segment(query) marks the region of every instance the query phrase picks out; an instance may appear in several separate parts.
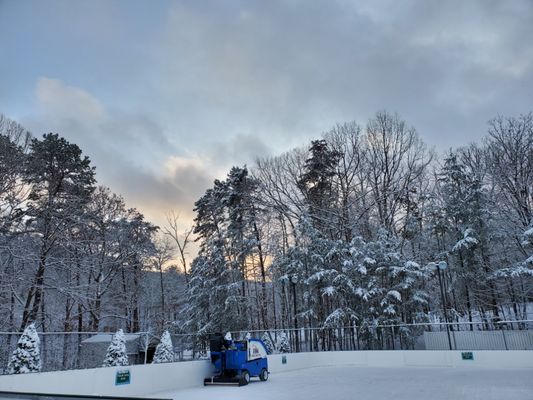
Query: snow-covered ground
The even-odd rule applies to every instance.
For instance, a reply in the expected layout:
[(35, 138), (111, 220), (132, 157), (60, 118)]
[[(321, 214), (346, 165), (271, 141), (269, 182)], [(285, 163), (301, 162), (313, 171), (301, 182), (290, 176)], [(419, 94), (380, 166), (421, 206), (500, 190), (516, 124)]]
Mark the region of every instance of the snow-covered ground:
[(285, 399), (298, 400), (370, 400), (383, 399), (406, 400), (432, 400), (465, 399), (500, 400), (504, 399), (521, 400), (533, 400), (533, 369), (443, 368), (439, 367), (429, 368), (414, 367), (406, 368), (388, 368), (345, 366), (332, 366), (306, 369), (282, 373), (272, 374), (267, 382), (254, 381), (245, 387), (212, 386), (154, 394), (154, 397), (178, 399), (211, 400), (251, 400), (281, 400)]

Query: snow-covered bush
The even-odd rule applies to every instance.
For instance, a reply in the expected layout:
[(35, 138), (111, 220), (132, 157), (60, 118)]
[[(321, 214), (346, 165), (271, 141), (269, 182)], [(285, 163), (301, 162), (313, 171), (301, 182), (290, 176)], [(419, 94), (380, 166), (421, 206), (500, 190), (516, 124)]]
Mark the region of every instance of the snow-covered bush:
[(41, 370), (40, 347), (40, 341), (34, 324), (32, 323), (26, 327), (17, 344), (17, 348), (14, 351), (8, 365), (8, 373), (13, 374), (20, 374), (25, 373), (38, 372)]
[(125, 366), (129, 365), (129, 361), (127, 356), (126, 349), (125, 337), (122, 329), (119, 329), (113, 336), (112, 340), (107, 350), (107, 353), (102, 365), (104, 367), (121, 366)]
[(153, 364), (163, 363), (174, 362), (174, 351), (170, 333), (168, 331), (164, 331), (161, 337), (160, 342), (157, 346), (155, 352), (153, 360)]
[(272, 354), (274, 351), (274, 346), (268, 332), (264, 332), (261, 338), (261, 339), (265, 345), (267, 352), (267, 354)]
[(285, 332), (281, 332), (278, 338), (277, 345), (276, 345), (278, 353), (289, 353), (291, 350), (289, 341)]

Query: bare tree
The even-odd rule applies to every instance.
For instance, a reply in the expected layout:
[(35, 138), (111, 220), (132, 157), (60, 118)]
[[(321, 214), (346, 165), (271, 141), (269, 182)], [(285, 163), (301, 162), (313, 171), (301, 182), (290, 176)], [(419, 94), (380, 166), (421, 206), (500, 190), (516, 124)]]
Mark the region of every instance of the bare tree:
[(510, 218), (524, 228), (530, 224), (533, 217), (533, 114), (530, 114), (506, 118), (499, 116), (489, 122), (489, 135), (486, 141), (488, 152), (488, 166), (499, 188), (507, 209), (510, 213)]
[(161, 316), (158, 322), (161, 329), (163, 328), (168, 319), (165, 283), (165, 269), (172, 260), (175, 249), (171, 240), (167, 235), (156, 239), (155, 246), (155, 254), (152, 258), (152, 265), (159, 275), (160, 293), (160, 302), (161, 300), (160, 308)]
[(419, 138), (417, 132), (398, 116), (384, 111), (377, 113), (375, 117), (368, 122), (365, 135), (365, 142), (367, 149), (365, 156), (366, 169), (372, 192), (373, 202), (376, 208), (377, 216), (381, 226), (390, 232), (397, 233), (398, 229), (398, 219), (401, 215), (401, 210), (404, 197), (415, 184), (416, 180), (423, 176), (424, 171), (431, 162), (433, 157), (424, 144)]
[(188, 257), (187, 248), (191, 241), (191, 236), (195, 227), (191, 226), (183, 231), (180, 227), (179, 221), (180, 215), (173, 210), (172, 210), (166, 214), (167, 224), (163, 230), (164, 234), (171, 238), (177, 246), (179, 252), (180, 262), (182, 267), (186, 282), (188, 285), (188, 266), (187, 255)]

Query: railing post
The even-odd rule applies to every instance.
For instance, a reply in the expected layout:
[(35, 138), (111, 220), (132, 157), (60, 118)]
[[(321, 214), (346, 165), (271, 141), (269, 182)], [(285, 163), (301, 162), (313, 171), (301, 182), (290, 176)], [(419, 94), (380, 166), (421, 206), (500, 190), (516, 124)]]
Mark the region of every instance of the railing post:
[(505, 327), (503, 324), (501, 327), (501, 330), (504, 342), (505, 350), (509, 350), (506, 338), (505, 331)]

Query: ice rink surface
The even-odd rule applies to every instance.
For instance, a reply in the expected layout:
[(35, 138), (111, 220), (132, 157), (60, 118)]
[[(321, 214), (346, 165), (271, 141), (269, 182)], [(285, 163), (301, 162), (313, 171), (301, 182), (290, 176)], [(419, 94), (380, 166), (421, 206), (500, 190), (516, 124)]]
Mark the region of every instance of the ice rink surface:
[(457, 400), (464, 399), (473, 400), (477, 399), (488, 400), (533, 400), (533, 369), (455, 368), (429, 367), (389, 368), (346, 366), (333, 366), (304, 369), (296, 371), (272, 374), (267, 382), (261, 382), (256, 378), (246, 387), (212, 386), (153, 394), (153, 397), (194, 400), (285, 400), (383, 400), (387, 399), (402, 400)]

